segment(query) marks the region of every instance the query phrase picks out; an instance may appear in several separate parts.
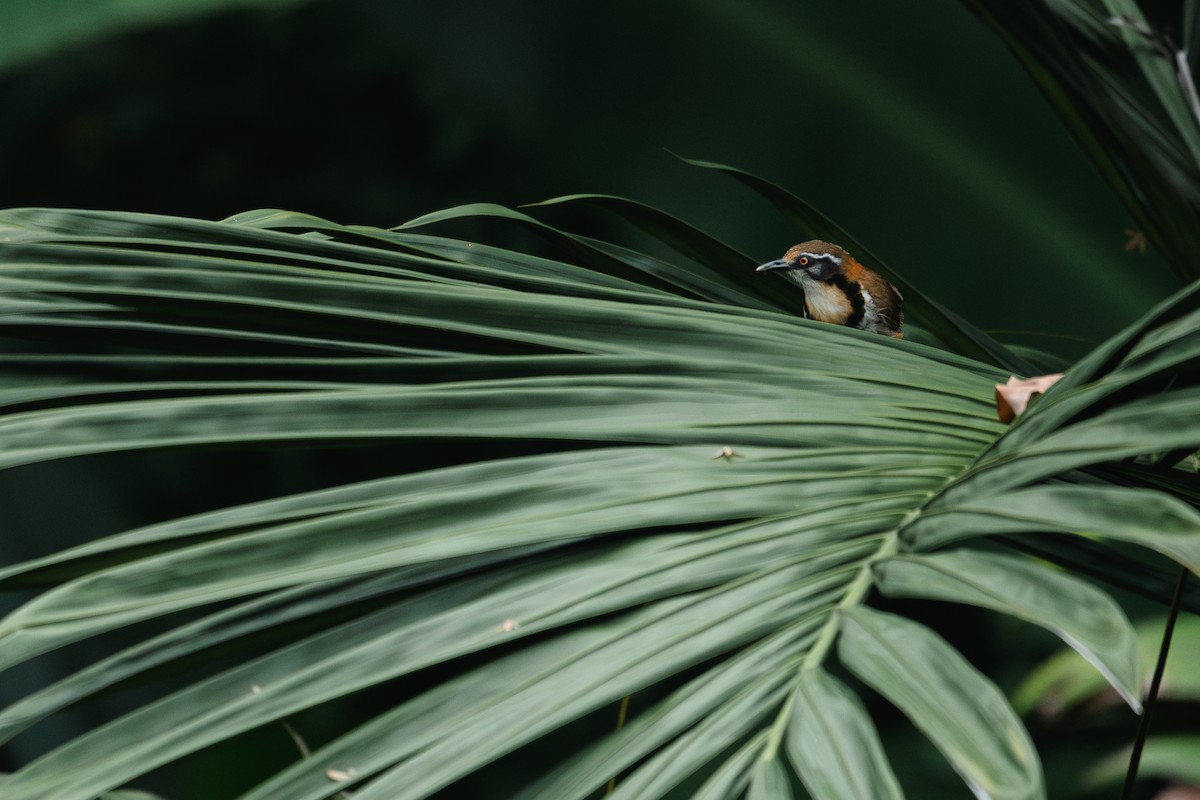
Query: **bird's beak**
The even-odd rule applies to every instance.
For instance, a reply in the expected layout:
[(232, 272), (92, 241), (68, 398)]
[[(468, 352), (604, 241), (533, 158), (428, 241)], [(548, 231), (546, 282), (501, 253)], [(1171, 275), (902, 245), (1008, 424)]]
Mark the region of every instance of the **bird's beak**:
[(778, 259), (763, 264), (757, 267), (756, 271), (758, 272), (782, 269), (789, 269), (792, 265), (787, 261), (782, 259)]

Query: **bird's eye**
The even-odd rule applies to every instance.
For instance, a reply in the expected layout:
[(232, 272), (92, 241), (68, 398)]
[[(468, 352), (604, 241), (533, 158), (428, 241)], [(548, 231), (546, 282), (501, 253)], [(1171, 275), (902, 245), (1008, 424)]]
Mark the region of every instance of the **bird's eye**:
[(802, 256), (799, 260), (799, 264), (802, 266), (807, 266), (809, 262), (809, 258), (806, 256)]

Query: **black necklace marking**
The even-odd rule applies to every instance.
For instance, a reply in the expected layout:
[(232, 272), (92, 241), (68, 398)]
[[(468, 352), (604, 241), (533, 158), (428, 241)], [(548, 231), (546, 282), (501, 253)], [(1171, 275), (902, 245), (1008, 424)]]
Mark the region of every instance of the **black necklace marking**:
[(849, 280), (840, 272), (831, 276), (827, 281), (842, 291), (851, 304), (851, 313), (843, 324), (849, 327), (858, 327), (865, 317), (865, 303), (859, 282)]

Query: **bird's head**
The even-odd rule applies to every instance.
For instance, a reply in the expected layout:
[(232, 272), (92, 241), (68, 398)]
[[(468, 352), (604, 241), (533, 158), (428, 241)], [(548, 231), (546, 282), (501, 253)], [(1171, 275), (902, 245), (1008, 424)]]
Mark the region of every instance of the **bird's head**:
[(843, 247), (821, 240), (810, 240), (789, 248), (782, 258), (758, 266), (757, 271), (779, 271), (804, 289), (805, 316), (817, 321), (854, 327), (900, 338), (903, 321), (901, 307), (903, 299), (898, 290), (886, 279), (859, 263)]
[(757, 271), (787, 270), (790, 276), (799, 279), (807, 278), (818, 281), (827, 281), (833, 274), (844, 271), (854, 261), (841, 246), (820, 240), (810, 240), (791, 247), (782, 258), (765, 263), (757, 267)]

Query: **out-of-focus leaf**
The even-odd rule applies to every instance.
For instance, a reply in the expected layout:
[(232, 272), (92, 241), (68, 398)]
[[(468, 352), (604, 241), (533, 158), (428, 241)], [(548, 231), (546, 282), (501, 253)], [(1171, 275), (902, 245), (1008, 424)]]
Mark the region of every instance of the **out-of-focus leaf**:
[(306, 0), (107, 0), (82, 4), (66, 0), (41, 0), (35, 3), (6, 2), (0, 16), (0, 73), (28, 61), (48, 56), (58, 50), (99, 36), (119, 33), (126, 29), (179, 21), (199, 15), (237, 7), (276, 7), (296, 4)]
[[(1035, 711), (1048, 718), (1053, 718), (1087, 701), (1097, 701), (1097, 695), (1109, 689), (1107, 683), (1074, 650), (1063, 650), (1045, 661), (1031, 673), (1014, 694), (1014, 705), (1023, 715)], [(1159, 695), (1165, 700), (1200, 701), (1200, 676), (1194, 666), (1200, 662), (1200, 618), (1182, 614), (1177, 621)], [(1139, 621), (1135, 626), (1138, 657), (1143, 674), (1152, 672), (1161, 646), (1164, 621), (1160, 617)]]
[[(1192, 734), (1151, 736), (1147, 737), (1139, 765), (1139, 777), (1155, 778), (1189, 786), (1200, 786), (1200, 735)], [(1089, 771), (1085, 778), (1085, 785), (1091, 790), (1103, 790), (1120, 785), (1128, 769), (1130, 749), (1126, 748), (1104, 759)]]
[[(104, 793), (98, 796), (96, 800), (164, 800), (160, 796), (146, 791), (131, 789), (124, 790), (116, 790)], [(8, 778), (8, 773), (0, 773), (0, 789)]]

